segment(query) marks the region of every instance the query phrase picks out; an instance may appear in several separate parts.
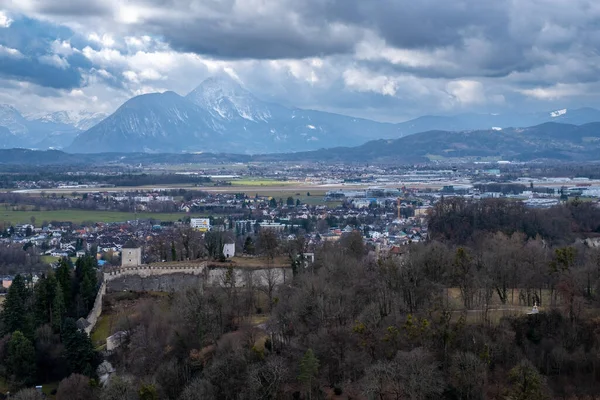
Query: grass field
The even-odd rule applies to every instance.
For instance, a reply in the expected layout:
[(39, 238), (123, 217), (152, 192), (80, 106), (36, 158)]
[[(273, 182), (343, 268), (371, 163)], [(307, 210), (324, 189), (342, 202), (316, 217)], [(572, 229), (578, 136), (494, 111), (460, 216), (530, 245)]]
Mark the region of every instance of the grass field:
[[(56, 257), (48, 255), (44, 255), (46, 256), (41, 256), (40, 259), (43, 263), (47, 263), (48, 264), (56, 262), (60, 260), (60, 257)], [(77, 260), (77, 257), (71, 257), (71, 260), (74, 264)]]
[(35, 217), (35, 225), (40, 227), (43, 221), (53, 221), (79, 223), (86, 221), (101, 222), (109, 223), (110, 222), (123, 222), (137, 218), (140, 219), (147, 219), (151, 218), (160, 221), (176, 221), (186, 216), (182, 213), (145, 213), (141, 212), (136, 214), (128, 212), (104, 211), (69, 210), (27, 211), (17, 211), (0, 207), (0, 222), (15, 224), (24, 223), (31, 223), (31, 217)]
[(270, 186), (293, 185), (297, 185), (300, 183), (293, 181), (286, 181), (271, 179), (261, 179), (244, 178), (240, 179), (234, 179), (230, 181), (233, 186)]
[[(269, 260), (263, 257), (233, 257), (229, 259), (230, 262), (211, 262), (208, 264), (222, 267), (228, 267), (228, 266), (240, 268), (242, 267), (255, 268), (263, 268), (268, 266), (279, 267), (290, 267), (290, 262), (288, 256), (279, 256), (274, 258), (272, 263), (269, 263)], [(161, 266), (161, 263), (156, 264)]]
[(98, 319), (93, 331), (91, 333), (91, 339), (93, 344), (96, 348), (101, 346), (106, 343), (106, 338), (112, 334), (110, 331), (111, 323), (111, 319), (114, 318), (114, 315), (101, 315)]

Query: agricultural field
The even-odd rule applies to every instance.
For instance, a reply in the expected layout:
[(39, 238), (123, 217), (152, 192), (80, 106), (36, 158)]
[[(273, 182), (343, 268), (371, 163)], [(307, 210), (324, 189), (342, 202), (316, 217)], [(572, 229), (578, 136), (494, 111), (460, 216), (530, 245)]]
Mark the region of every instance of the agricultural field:
[[(60, 257), (56, 257), (48, 255), (45, 255), (40, 257), (40, 260), (44, 263), (50, 264), (56, 262), (60, 260)], [(77, 257), (71, 257), (71, 260), (74, 264), (77, 260)]]
[(298, 185), (300, 182), (292, 181), (285, 181), (273, 179), (263, 179), (244, 178), (240, 179), (234, 179), (229, 182), (234, 186), (277, 186)]
[(111, 223), (112, 222), (123, 222), (137, 218), (140, 219), (154, 219), (158, 221), (176, 221), (185, 217), (186, 215), (182, 213), (147, 213), (141, 212), (136, 214), (129, 212), (103, 211), (74, 210), (45, 210), (37, 211), (29, 210), (23, 211), (0, 208), (0, 222), (9, 223), (13, 225), (23, 223), (31, 223), (33, 217), (35, 220), (35, 225), (38, 227), (42, 225), (43, 221), (48, 221), (71, 222), (77, 224), (87, 221)]

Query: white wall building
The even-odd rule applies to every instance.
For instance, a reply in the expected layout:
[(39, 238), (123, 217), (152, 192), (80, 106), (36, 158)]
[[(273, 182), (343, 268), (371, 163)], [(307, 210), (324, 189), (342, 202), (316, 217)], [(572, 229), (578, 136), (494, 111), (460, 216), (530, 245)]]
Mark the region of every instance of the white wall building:
[(235, 256), (235, 244), (233, 243), (225, 243), (223, 249), (223, 253), (226, 258), (230, 258)]

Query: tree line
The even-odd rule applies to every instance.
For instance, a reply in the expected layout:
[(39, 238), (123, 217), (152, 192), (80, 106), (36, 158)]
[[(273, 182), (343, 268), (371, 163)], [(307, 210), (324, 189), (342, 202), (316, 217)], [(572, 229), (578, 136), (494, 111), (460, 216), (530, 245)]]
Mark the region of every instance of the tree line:
[(13, 390), (43, 382), (48, 382), (62, 379), (74, 373), (82, 374), (91, 378), (96, 376), (96, 368), (100, 360), (88, 336), (76, 322), (81, 316), (85, 318), (93, 306), (98, 288), (96, 259), (90, 255), (78, 259), (74, 268), (69, 259), (62, 259), (56, 271), (49, 271), (33, 284), (30, 277), (19, 275), (15, 277), (7, 293), (0, 315), (0, 374)]

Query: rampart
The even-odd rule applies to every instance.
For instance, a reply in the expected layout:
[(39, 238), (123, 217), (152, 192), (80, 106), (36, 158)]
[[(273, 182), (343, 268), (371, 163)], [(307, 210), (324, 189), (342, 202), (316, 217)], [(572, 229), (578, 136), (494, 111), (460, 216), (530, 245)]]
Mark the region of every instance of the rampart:
[(211, 267), (207, 269), (205, 282), (207, 286), (249, 287), (268, 286), (275, 286), (291, 282), (292, 276), (292, 269), (288, 267), (254, 268), (236, 267), (225, 268), (227, 267)]
[(180, 290), (199, 285), (203, 283), (206, 266), (206, 262), (198, 263), (183, 264), (179, 263), (165, 263), (116, 268), (103, 274), (107, 284), (107, 289), (109, 292), (126, 290), (137, 291), (163, 291), (168, 292)]
[(92, 309), (89, 313), (86, 319), (89, 325), (85, 328), (85, 332), (89, 335), (95, 326), (99, 317), (102, 313), (102, 309), (103, 297), (106, 292), (106, 281), (103, 281), (99, 289)]
[(172, 292), (195, 287), (214, 286), (244, 287), (275, 286), (287, 283), (292, 280), (292, 271), (290, 267), (277, 266), (269, 267), (253, 267), (216, 265), (205, 262), (200, 263), (161, 263), (145, 265), (118, 267), (105, 272), (93, 307), (86, 319), (89, 324), (85, 329), (88, 334), (92, 331), (102, 312), (103, 297), (107, 292), (130, 291), (153, 291)]

